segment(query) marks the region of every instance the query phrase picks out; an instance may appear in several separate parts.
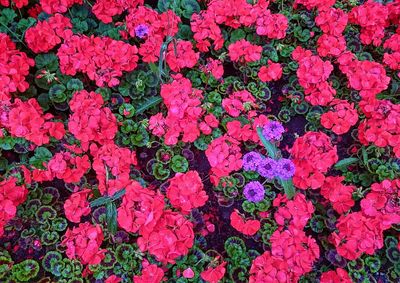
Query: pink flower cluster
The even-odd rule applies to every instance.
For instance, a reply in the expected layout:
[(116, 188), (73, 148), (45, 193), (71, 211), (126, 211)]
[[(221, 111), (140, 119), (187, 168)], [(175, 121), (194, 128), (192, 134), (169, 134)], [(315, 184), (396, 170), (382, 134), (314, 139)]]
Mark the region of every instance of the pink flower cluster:
[(15, 217), (17, 210), (17, 206), (21, 204), (25, 201), (28, 194), (28, 190), (26, 189), (25, 185), (17, 186), (17, 178), (13, 177), (4, 180), (0, 182), (0, 238), (4, 232), (4, 227), (8, 222), (10, 220)]
[(360, 39), (363, 44), (369, 44), (373, 43), (376, 47), (380, 45), (385, 34), (384, 30), (388, 25), (388, 17), (389, 13), (388, 8), (384, 4), (380, 3), (370, 0), (361, 5), (355, 7), (350, 11), (349, 16), (349, 22), (361, 26), (361, 30)]
[(0, 34), (0, 101), (10, 100), (10, 93), (17, 92), (15, 91), (24, 92), (30, 85), (24, 80), (29, 73), (29, 68), (34, 65), (34, 60), (28, 58), (26, 54), (22, 52), (17, 49), (15, 44), (10, 38), (7, 34), (1, 33)]
[(246, 90), (239, 90), (241, 91), (236, 91), (229, 95), (229, 97), (222, 100), (222, 106), (223, 108), (230, 116), (235, 117), (239, 117), (239, 115), (250, 110), (252, 107), (256, 107), (256, 101), (252, 94)]
[(293, 182), (295, 186), (301, 189), (308, 189), (306, 188), (317, 189), (323, 185), (325, 178), (324, 173), (326, 173), (330, 167), (338, 161), (338, 157), (336, 147), (332, 145), (329, 137), (325, 134), (321, 132), (308, 132), (304, 135), (296, 140), (291, 150), (291, 156), (296, 168), (295, 174), (293, 177)]
[(355, 55), (348, 51), (346, 51), (338, 57), (339, 68), (347, 77), (349, 82), (349, 86), (356, 90), (360, 92), (360, 96), (363, 98), (367, 98), (374, 97), (379, 93), (388, 88), (388, 86), (391, 78), (387, 76), (384, 67), (380, 63), (366, 60), (362, 61), (358, 60)]
[(133, 9), (138, 6), (144, 4), (144, 0), (133, 0), (129, 1), (119, 0), (97, 0), (95, 4), (93, 5), (92, 10), (93, 14), (100, 20), (105, 23), (112, 23), (112, 17), (120, 14), (124, 11), (129, 9)]
[(244, 63), (253, 62), (257, 61), (261, 59), (262, 47), (260, 46), (254, 45), (244, 39), (241, 39), (229, 45), (228, 49), (228, 53), (230, 57), (230, 59), (234, 62), (239, 62)]
[(127, 30), (130, 36), (138, 38), (140, 40), (144, 40), (144, 42), (140, 44), (139, 53), (142, 57), (143, 62), (154, 62), (158, 61), (162, 44), (167, 36), (174, 36), (178, 31), (178, 24), (182, 21), (171, 9), (163, 13), (159, 14), (154, 10), (144, 6), (140, 6), (134, 9), (130, 9), (129, 13), (125, 21)]
[[(400, 29), (397, 34), (392, 35), (389, 39), (386, 40), (384, 44), (384, 48), (389, 49), (389, 52), (384, 53), (383, 62), (391, 69), (400, 71)], [(400, 73), (398, 75), (400, 78)]]
[(346, 100), (334, 99), (329, 105), (331, 110), (326, 112), (321, 115), (321, 125), (328, 129), (331, 129), (335, 134), (340, 135), (347, 133), (353, 125), (357, 124), (358, 118), (357, 110), (354, 109), (354, 105), (352, 102), (351, 104)]
[(40, 0), (40, 4), (44, 12), (48, 13), (49, 14), (59, 13), (63, 13), (67, 12), (70, 7), (71, 7), (75, 4), (82, 4), (84, 0)]
[(195, 66), (199, 58), (199, 53), (194, 51), (192, 43), (190, 41), (178, 40), (176, 44), (172, 41), (168, 46), (166, 57), (166, 61), (171, 70), (175, 72), (180, 72), (180, 70), (187, 67), (191, 68)]
[(82, 72), (88, 75), (90, 79), (95, 81), (97, 86), (101, 87), (106, 84), (111, 87), (119, 84), (118, 78), (121, 77), (124, 71), (133, 71), (137, 66), (138, 56), (136, 55), (138, 51), (137, 47), (121, 41), (114, 40), (108, 37), (98, 37), (92, 36), (88, 37), (83, 35), (73, 35), (64, 42), (58, 50), (57, 55), (59, 59), (61, 72), (68, 75), (76, 75), (77, 72)]
[(228, 176), (232, 172), (241, 169), (242, 165), (240, 143), (235, 139), (225, 135), (218, 138), (214, 139), (208, 147), (205, 153), (209, 162), (211, 166), (211, 172), (214, 176), (209, 177), (214, 184), (214, 185), (218, 185), (219, 180), (221, 177)]
[(318, 105), (325, 106), (331, 102), (336, 94), (335, 89), (326, 81), (333, 70), (333, 67), (330, 61), (323, 61), (320, 57), (313, 55), (311, 51), (303, 49), (303, 48), (299, 46), (292, 52), (292, 58), (299, 63), (299, 67), (297, 70), (297, 76), (300, 84), (304, 89), (306, 95), (305, 100), (314, 105)]
[(90, 168), (90, 163), (89, 159), (87, 155), (80, 156), (76, 156), (68, 152), (60, 152), (55, 154), (49, 162), (45, 165), (46, 169), (34, 169), (32, 173), (33, 175), (33, 180), (38, 182), (51, 181), (56, 178), (60, 179), (67, 183), (75, 183), (79, 182), (84, 175)]
[(137, 165), (136, 151), (131, 151), (127, 148), (120, 148), (112, 142), (110, 142), (99, 147), (93, 142), (90, 147), (90, 152), (93, 157), (92, 169), (96, 172), (96, 177), (98, 181), (98, 188), (101, 194), (111, 195), (124, 188), (130, 183), (130, 170), (132, 165)]
[(176, 74), (172, 83), (161, 85), (161, 96), (168, 111), (167, 116), (163, 117), (161, 112), (151, 117), (149, 121), (149, 129), (158, 137), (164, 136), (164, 141), (166, 145), (173, 145), (177, 143), (180, 136), (182, 133), (182, 141), (187, 142), (194, 142), (200, 135), (201, 129), (203, 133), (211, 134), (210, 128), (214, 128), (218, 126), (218, 122), (214, 116), (209, 115), (203, 118), (204, 111), (201, 106), (202, 91), (192, 88), (191, 81), (180, 74)]
[(100, 248), (104, 238), (103, 232), (100, 225), (93, 225), (88, 222), (80, 223), (78, 227), (74, 227), (73, 229), (67, 229), (64, 240), (62, 241), (62, 245), (66, 246), (66, 254), (68, 258), (73, 259), (77, 259), (83, 264), (92, 264), (90, 265), (98, 264), (104, 259), (106, 250)]
[(68, 126), (69, 131), (80, 141), (83, 150), (87, 150), (90, 142), (96, 142), (100, 144), (104, 144), (112, 142), (118, 130), (116, 118), (108, 107), (103, 107), (104, 102), (102, 96), (94, 92), (87, 92), (85, 89), (74, 93), (72, 98), (69, 103), (72, 114), (69, 119)]
[(64, 209), (66, 218), (70, 221), (76, 223), (80, 223), (81, 219), (82, 216), (86, 216), (87, 215), (91, 212), (90, 205), (88, 201), (88, 196), (92, 194), (90, 189), (83, 189), (83, 190), (76, 192), (72, 193), (70, 197), (64, 202)]
[(24, 138), (38, 146), (49, 143), (51, 136), (57, 139), (61, 139), (64, 135), (65, 131), (63, 123), (50, 121), (53, 117), (53, 115), (48, 113), (44, 114), (42, 109), (38, 103), (37, 100), (32, 98), (24, 102), (19, 99), (15, 99), (14, 103), (10, 104), (6, 102), (3, 107), (0, 107), (0, 125), (9, 131), (12, 136)]
[(200, 207), (204, 205), (207, 201), (208, 197), (204, 189), (204, 187), (200, 177), (197, 171), (190, 171), (186, 173), (177, 173), (174, 177), (169, 180), (170, 184), (166, 191), (167, 196), (170, 201), (172, 206), (177, 209), (183, 214), (189, 214), (192, 209)]
[(342, 214), (346, 212), (353, 207), (355, 203), (352, 197), (353, 192), (356, 190), (356, 186), (346, 185), (342, 184), (344, 177), (340, 176), (335, 177), (331, 176), (326, 178), (324, 183), (321, 188), (321, 195), (330, 202), (334, 210), (340, 214)]
[(40, 21), (34, 26), (26, 30), (25, 36), (25, 40), (29, 48), (35, 53), (48, 52), (56, 46), (61, 43), (61, 38), (66, 39), (70, 38), (72, 35), (72, 25), (70, 19), (60, 14), (56, 14), (52, 17), (51, 17), (44, 21)]
[(396, 156), (400, 158), (400, 132), (397, 124), (400, 123), (400, 106), (392, 103), (388, 100), (378, 100), (373, 98), (368, 100), (364, 100), (360, 102), (360, 107), (365, 115), (366, 119), (361, 122), (358, 129), (358, 136), (361, 143), (365, 145), (372, 143), (379, 147), (391, 146)]

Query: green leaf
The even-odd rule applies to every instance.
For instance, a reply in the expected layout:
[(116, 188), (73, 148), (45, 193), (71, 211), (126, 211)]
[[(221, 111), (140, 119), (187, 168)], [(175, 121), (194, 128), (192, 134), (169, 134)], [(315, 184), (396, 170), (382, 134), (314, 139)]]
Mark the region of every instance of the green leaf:
[(341, 168), (345, 168), (350, 165), (354, 163), (358, 162), (359, 159), (358, 158), (350, 157), (348, 158), (346, 158), (341, 160), (334, 165), (334, 168), (337, 169)]
[(111, 202), (106, 204), (106, 220), (108, 229), (111, 233), (115, 233), (117, 230), (117, 209), (115, 203)]
[(126, 191), (127, 190), (123, 189), (117, 192), (111, 197), (113, 201), (118, 199), (122, 197), (124, 194), (125, 196)]
[(286, 195), (288, 199), (292, 199), (295, 194), (295, 189), (294, 187), (291, 179), (287, 180), (284, 180), (280, 179), (279, 180), (281, 184), (284, 189), (285, 195)]
[(53, 53), (48, 53), (44, 54), (40, 54), (35, 57), (35, 64), (37, 69), (46, 69), (49, 71), (53, 71), (57, 70), (59, 65), (57, 56)]
[(45, 168), (43, 165), (44, 162), (48, 162), (52, 157), (52, 154), (47, 148), (43, 147), (39, 147), (35, 149), (35, 154), (29, 160), (29, 164), (39, 169), (43, 169)]
[(149, 98), (144, 102), (138, 105), (137, 107), (136, 114), (140, 114), (153, 107), (157, 105), (162, 102), (162, 100), (161, 96), (155, 96)]
[(100, 197), (90, 202), (90, 207), (96, 207), (101, 206), (105, 204), (110, 203), (111, 201), (110, 197), (106, 196), (101, 196), (103, 197)]
[(246, 37), (246, 34), (244, 30), (241, 29), (237, 29), (235, 30), (231, 33), (230, 42), (233, 43), (237, 41)]
[(0, 22), (4, 25), (7, 26), (11, 23), (13, 22), (14, 18), (18, 17), (17, 16), (17, 15), (13, 9), (7, 8), (6, 9), (2, 9), (0, 18)]

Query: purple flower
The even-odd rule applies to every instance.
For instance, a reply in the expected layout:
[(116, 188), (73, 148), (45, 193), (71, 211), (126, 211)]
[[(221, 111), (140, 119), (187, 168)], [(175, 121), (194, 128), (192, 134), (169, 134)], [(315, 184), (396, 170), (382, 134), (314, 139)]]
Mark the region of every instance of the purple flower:
[(149, 32), (149, 30), (148, 26), (144, 24), (142, 24), (138, 25), (135, 29), (135, 32), (136, 36), (140, 38), (144, 38)]
[(276, 167), (277, 165), (275, 160), (271, 158), (263, 158), (261, 162), (257, 167), (257, 171), (261, 176), (269, 179), (273, 179), (274, 178), (276, 173), (275, 174)]
[(293, 162), (289, 159), (281, 158), (283, 159), (281, 159), (277, 161), (276, 172), (276, 176), (279, 177), (284, 180), (288, 180), (289, 179), (294, 175), (295, 171), (295, 166)]
[(243, 157), (243, 169), (246, 171), (257, 171), (258, 164), (259, 165), (262, 161), (263, 157), (260, 154), (253, 151), (252, 152), (246, 153)]
[(259, 202), (263, 200), (264, 199), (265, 191), (264, 187), (260, 182), (256, 181), (252, 181), (245, 185), (244, 190), (244, 195), (246, 198), (248, 200), (252, 202)]
[(271, 141), (276, 141), (280, 139), (281, 139), (282, 135), (284, 132), (284, 128), (280, 122), (274, 121), (269, 121), (263, 128), (262, 133), (266, 140)]

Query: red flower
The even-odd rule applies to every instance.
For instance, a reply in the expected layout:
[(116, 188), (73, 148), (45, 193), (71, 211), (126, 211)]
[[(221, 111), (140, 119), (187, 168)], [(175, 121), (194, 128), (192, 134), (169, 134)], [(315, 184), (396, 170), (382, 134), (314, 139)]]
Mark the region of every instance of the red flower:
[(84, 0), (40, 0), (40, 4), (42, 7), (44, 12), (48, 14), (61, 13), (65, 13), (71, 7), (76, 3), (77, 4), (82, 4)]
[(260, 60), (261, 58), (262, 47), (260, 46), (254, 45), (244, 39), (241, 39), (229, 45), (228, 49), (229, 53), (228, 53), (230, 57), (233, 62), (254, 62)]
[(330, 8), (328, 9), (320, 10), (318, 15), (315, 19), (316, 25), (319, 26), (324, 33), (335, 36), (340, 36), (346, 27), (348, 20), (348, 15), (341, 9)]
[(203, 184), (197, 171), (191, 171), (182, 174), (178, 172), (174, 177), (170, 179), (170, 184), (167, 190), (167, 196), (171, 203), (173, 207), (177, 208), (184, 214), (188, 214), (194, 208), (200, 207), (204, 205), (209, 198), (204, 190)]
[(266, 66), (262, 66), (259, 71), (258, 76), (262, 82), (267, 82), (279, 80), (282, 76), (282, 68), (280, 64), (278, 63), (271, 63), (273, 62), (269, 60), (268, 63), (268, 67)]
[(168, 46), (168, 50), (166, 56), (166, 61), (168, 65), (172, 71), (177, 72), (186, 67), (191, 68), (195, 66), (199, 58), (199, 53), (194, 52), (193, 47), (191, 42), (189, 41), (178, 40), (177, 43), (171, 42)]
[(193, 224), (184, 218), (181, 214), (167, 210), (164, 213), (153, 230), (143, 235), (137, 241), (139, 248), (142, 252), (148, 251), (152, 255), (159, 261), (164, 264), (171, 263), (175, 263), (175, 259), (188, 253), (193, 244), (194, 239)]
[(237, 210), (235, 210), (231, 213), (230, 218), (230, 222), (233, 228), (242, 233), (245, 235), (252, 236), (256, 234), (260, 228), (260, 222), (257, 220), (244, 220), (239, 214)]
[(341, 268), (337, 268), (336, 270), (333, 270), (322, 273), (320, 280), (320, 283), (352, 283), (353, 281), (345, 270)]
[(250, 274), (249, 283), (289, 283), (295, 282), (299, 279), (288, 271), (288, 266), (287, 262), (283, 259), (279, 257), (272, 256), (269, 251), (264, 252), (264, 253), (253, 260), (250, 270)]
[(233, 117), (237, 117), (243, 112), (249, 111), (251, 107), (255, 107), (256, 106), (255, 101), (255, 99), (251, 93), (246, 90), (242, 90), (240, 91), (236, 91), (231, 94), (228, 98), (224, 98), (222, 101), (222, 106), (227, 113), (231, 116)]
[(67, 247), (66, 253), (67, 257), (71, 259), (78, 259), (83, 264), (92, 264), (90, 265), (99, 264), (103, 260), (105, 256), (104, 254), (106, 250), (101, 250), (100, 247), (104, 238), (102, 230), (100, 225), (92, 225), (88, 222), (80, 224), (72, 229), (67, 229), (64, 240), (62, 241), (62, 245)]
[(356, 124), (358, 120), (358, 116), (357, 112), (354, 108), (354, 104), (350, 104), (347, 100), (334, 99), (330, 104), (332, 111), (329, 111), (321, 115), (321, 125), (328, 129), (332, 129), (333, 132), (338, 135), (344, 134), (348, 132), (352, 126)]
[(60, 14), (56, 14), (55, 16), (51, 17), (46, 21), (40, 21), (34, 26), (26, 30), (25, 36), (25, 40), (28, 46), (32, 51), (36, 53), (47, 52), (52, 49), (61, 42), (61, 37), (66, 39), (72, 36), (72, 25), (69, 18), (65, 17)]
[(218, 283), (224, 276), (226, 270), (225, 267), (227, 263), (224, 261), (216, 267), (210, 267), (203, 271), (202, 271), (200, 275), (202, 279), (209, 283)]
[(68, 220), (75, 223), (79, 223), (80, 221), (82, 216), (86, 216), (87, 215), (91, 212), (90, 205), (87, 199), (90, 194), (91, 194), (91, 190), (89, 189), (84, 189), (84, 190), (71, 194), (71, 196), (65, 201), (64, 206), (65, 215)]
[(217, 179), (213, 179), (214, 185), (217, 185), (220, 177), (228, 176), (232, 172), (241, 169), (242, 165), (242, 161), (241, 159), (242, 155), (240, 151), (239, 143), (237, 140), (227, 136), (222, 136), (213, 140), (205, 152), (207, 158), (211, 166), (211, 170)]
[(136, 275), (135, 275), (133, 279), (134, 283), (159, 283), (163, 281), (164, 274), (163, 270), (156, 265), (154, 264), (149, 264), (142, 269), (142, 273), (140, 276)]
[(156, 226), (163, 213), (164, 205), (164, 199), (161, 194), (142, 187), (138, 182), (134, 181), (125, 188), (126, 192), (122, 198), (122, 202), (118, 210), (118, 223), (126, 232), (145, 234), (151, 233)]
[(327, 172), (330, 167), (338, 161), (336, 146), (332, 146), (330, 139), (326, 134), (319, 132), (307, 132), (306, 134), (295, 141), (291, 150), (292, 159), (296, 167), (296, 171), (293, 180), (295, 186), (302, 189), (308, 189), (306, 188), (316, 189), (322, 186), (325, 178), (323, 174)]
[(356, 188), (353, 186), (348, 186), (341, 184), (345, 177), (330, 177), (332, 176), (326, 178), (324, 183), (321, 188), (321, 195), (325, 198), (330, 201), (334, 210), (340, 214), (347, 212), (355, 203), (353, 199), (352, 200), (352, 195)]
[(87, 74), (90, 79), (95, 81), (97, 86), (101, 87), (107, 84), (110, 88), (119, 84), (118, 78), (122, 76), (123, 71), (133, 71), (137, 66), (138, 56), (136, 55), (138, 51), (137, 47), (121, 41), (114, 40), (108, 37), (97, 37), (93, 36), (89, 37), (82, 35), (73, 35), (64, 42), (58, 50), (57, 55), (60, 62), (60, 69), (63, 74), (75, 76), (77, 72), (81, 72)]
[(28, 190), (26, 189), (25, 185), (17, 186), (17, 178), (11, 177), (0, 182), (0, 238), (4, 232), (4, 227), (8, 221), (15, 217), (17, 210), (17, 206), (21, 204), (25, 201), (28, 194)]
[(275, 212), (274, 217), (278, 225), (284, 226), (285, 224), (293, 226), (299, 229), (303, 229), (306, 225), (309, 219), (311, 219), (312, 215), (314, 211), (314, 207), (311, 202), (307, 202), (303, 194), (298, 193), (292, 200), (288, 200), (285, 195), (280, 194), (275, 198), (273, 202), (273, 206), (275, 207), (279, 206), (278, 210)]
[(73, 114), (70, 117), (68, 124), (69, 131), (80, 141), (83, 149), (87, 150), (90, 142), (93, 141), (103, 144), (112, 142), (117, 131), (117, 120), (108, 107), (102, 107), (104, 102), (102, 96), (94, 92), (88, 92), (85, 90), (80, 90), (82, 91), (75, 92), (70, 102), (69, 101), (70, 108)]
[(15, 44), (8, 35), (4, 33), (0, 33), (0, 65), (2, 66), (0, 70), (0, 101), (5, 101), (10, 99), (10, 93), (17, 92), (15, 91), (24, 92), (30, 85), (25, 81), (25, 77), (29, 74), (29, 70), (30, 66), (34, 66), (34, 60), (28, 58), (26, 54), (22, 52), (17, 49)]
[(120, 283), (122, 279), (116, 276), (116, 275), (112, 275), (106, 279), (105, 282), (106, 283)]

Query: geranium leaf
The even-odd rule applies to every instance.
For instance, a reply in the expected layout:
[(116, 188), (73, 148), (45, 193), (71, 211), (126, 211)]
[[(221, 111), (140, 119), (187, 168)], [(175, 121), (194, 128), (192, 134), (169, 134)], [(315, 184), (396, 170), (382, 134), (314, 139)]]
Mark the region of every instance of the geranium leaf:
[(334, 168), (337, 169), (341, 168), (345, 168), (350, 165), (357, 162), (358, 160), (358, 158), (350, 157), (348, 158), (346, 158), (341, 160), (334, 165)]

